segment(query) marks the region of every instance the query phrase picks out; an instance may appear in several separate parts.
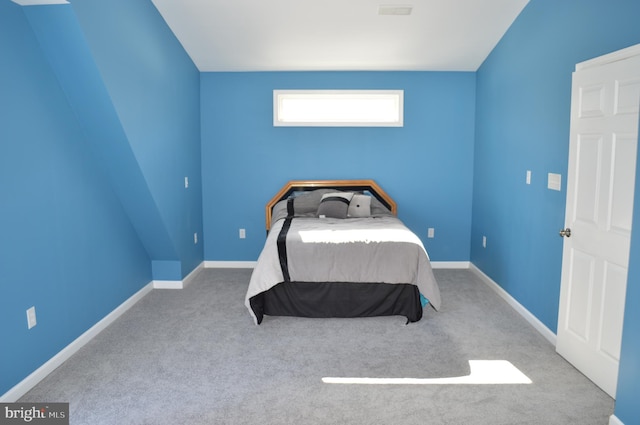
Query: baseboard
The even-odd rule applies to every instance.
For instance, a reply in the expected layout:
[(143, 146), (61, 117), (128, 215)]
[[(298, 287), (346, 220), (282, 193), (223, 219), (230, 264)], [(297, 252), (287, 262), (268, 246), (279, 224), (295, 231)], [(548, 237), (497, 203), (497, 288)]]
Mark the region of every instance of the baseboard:
[(548, 328), (536, 317), (523, 306), (509, 294), (499, 285), (472, 263), (470, 263), (470, 270), (478, 276), (524, 318), (528, 322), (546, 339), (555, 347), (556, 345), (556, 334)]
[(152, 280), (153, 289), (183, 289), (184, 285), (183, 286), (183, 281), (179, 280), (174, 281), (164, 280), (154, 280), (153, 282)]
[(153, 284), (149, 283), (125, 301), (110, 313), (64, 348), (53, 357), (0, 397), (0, 402), (6, 403), (15, 402), (53, 371), (61, 365), (81, 348), (145, 296), (153, 289)]
[(257, 261), (204, 261), (204, 268), (255, 268)]
[(154, 289), (182, 289), (186, 287), (197, 275), (200, 271), (204, 269), (204, 262), (202, 262), (193, 270), (182, 280), (173, 281), (165, 280), (154, 280), (152, 283)]
[(433, 269), (469, 269), (470, 265), (470, 261), (457, 261), (453, 262), (443, 261), (432, 261), (431, 264)]
[(624, 425), (624, 423), (614, 415), (611, 415), (609, 419), (609, 425)]

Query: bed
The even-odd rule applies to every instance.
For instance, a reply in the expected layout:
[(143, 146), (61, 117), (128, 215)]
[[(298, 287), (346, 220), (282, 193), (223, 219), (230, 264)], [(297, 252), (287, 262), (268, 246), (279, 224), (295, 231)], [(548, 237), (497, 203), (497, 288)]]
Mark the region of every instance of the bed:
[(337, 317), (405, 316), (408, 323), (420, 321), (426, 306), (438, 310), (441, 302), (439, 288), (433, 273), (428, 255), (420, 239), (397, 218), (397, 204), (374, 180), (297, 180), (288, 182), (267, 204), (265, 209), (267, 237), (252, 274), (244, 302), (256, 324), (262, 323), (264, 316)]

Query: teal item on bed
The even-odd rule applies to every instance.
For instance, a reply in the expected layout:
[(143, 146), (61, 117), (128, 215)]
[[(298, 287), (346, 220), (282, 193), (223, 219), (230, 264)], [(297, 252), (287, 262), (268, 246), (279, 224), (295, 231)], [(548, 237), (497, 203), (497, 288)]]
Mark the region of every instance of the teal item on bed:
[(428, 304), (429, 304), (429, 300), (425, 297), (423, 296), (425, 295), (420, 294), (420, 298), (421, 304), (423, 308)]

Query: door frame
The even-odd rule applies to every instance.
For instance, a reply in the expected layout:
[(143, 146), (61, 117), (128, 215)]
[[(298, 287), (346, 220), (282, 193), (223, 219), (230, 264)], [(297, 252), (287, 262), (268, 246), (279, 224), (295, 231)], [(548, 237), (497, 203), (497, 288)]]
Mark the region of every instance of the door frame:
[(579, 71), (595, 67), (600, 66), (630, 58), (635, 56), (640, 55), (640, 43), (632, 46), (619, 50), (591, 59), (575, 64), (575, 71)]

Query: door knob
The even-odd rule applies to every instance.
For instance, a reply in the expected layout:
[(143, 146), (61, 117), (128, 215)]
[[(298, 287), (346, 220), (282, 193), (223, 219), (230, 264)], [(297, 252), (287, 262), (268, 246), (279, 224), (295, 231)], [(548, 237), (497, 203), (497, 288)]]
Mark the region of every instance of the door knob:
[(569, 228), (565, 228), (567, 229), (561, 229), (559, 233), (560, 237), (570, 237), (571, 235), (571, 229)]

